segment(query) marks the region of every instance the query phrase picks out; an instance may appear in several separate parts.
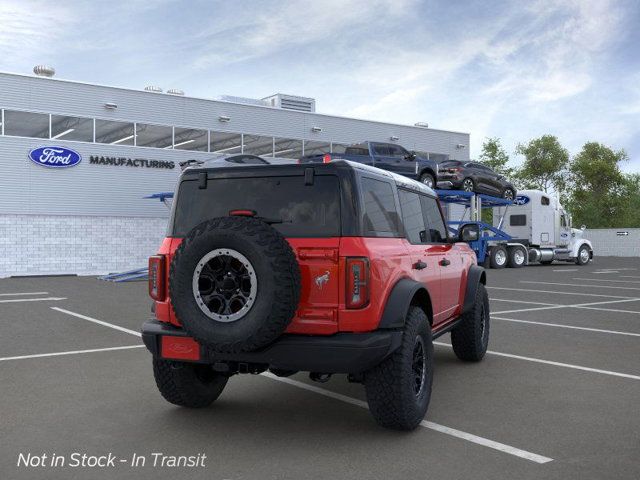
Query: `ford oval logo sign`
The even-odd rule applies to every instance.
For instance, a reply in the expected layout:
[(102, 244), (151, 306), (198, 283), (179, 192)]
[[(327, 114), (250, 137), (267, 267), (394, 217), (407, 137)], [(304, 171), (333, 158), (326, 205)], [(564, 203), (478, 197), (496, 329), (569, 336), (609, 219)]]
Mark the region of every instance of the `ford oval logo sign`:
[(514, 199), (514, 204), (517, 205), (526, 205), (528, 202), (529, 204), (530, 199), (528, 196), (522, 195), (517, 195), (515, 201)]
[(48, 146), (46, 147), (41, 147), (31, 150), (28, 156), (31, 161), (41, 166), (55, 168), (63, 168), (72, 167), (80, 163), (82, 159), (81, 155), (75, 151), (67, 148), (54, 146)]

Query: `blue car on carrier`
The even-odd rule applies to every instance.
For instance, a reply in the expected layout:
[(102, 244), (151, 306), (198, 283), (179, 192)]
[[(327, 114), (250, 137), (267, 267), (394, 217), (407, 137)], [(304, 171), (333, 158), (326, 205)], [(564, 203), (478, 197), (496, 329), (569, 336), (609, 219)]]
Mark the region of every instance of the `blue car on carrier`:
[(437, 182), (438, 166), (435, 161), (421, 156), (394, 143), (367, 142), (347, 146), (344, 153), (321, 153), (302, 157), (298, 163), (326, 163), (336, 160), (348, 160), (372, 166), (418, 180), (433, 189)]

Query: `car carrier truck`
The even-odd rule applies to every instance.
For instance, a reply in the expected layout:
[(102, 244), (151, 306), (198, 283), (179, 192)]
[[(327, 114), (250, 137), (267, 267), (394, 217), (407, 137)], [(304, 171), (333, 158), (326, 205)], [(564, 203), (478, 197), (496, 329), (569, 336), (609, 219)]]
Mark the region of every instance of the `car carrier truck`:
[[(451, 210), (449, 214), (449, 227), (455, 234), (459, 228), (470, 229), (474, 224), (477, 229), (477, 239), (469, 242), (476, 253), (479, 263), (492, 268), (502, 268), (507, 267), (518, 268), (531, 263), (550, 264), (554, 261), (573, 262), (579, 265), (585, 265), (593, 259), (593, 248), (591, 243), (583, 237), (585, 226), (578, 229), (572, 228), (570, 216), (557, 199), (542, 191), (536, 190), (521, 190), (513, 201), (470, 192), (440, 190), (438, 193), (442, 204), (458, 204), (466, 207), (459, 220), (453, 220)], [(490, 225), (481, 221), (481, 212), (483, 208), (493, 208), (493, 223)]]

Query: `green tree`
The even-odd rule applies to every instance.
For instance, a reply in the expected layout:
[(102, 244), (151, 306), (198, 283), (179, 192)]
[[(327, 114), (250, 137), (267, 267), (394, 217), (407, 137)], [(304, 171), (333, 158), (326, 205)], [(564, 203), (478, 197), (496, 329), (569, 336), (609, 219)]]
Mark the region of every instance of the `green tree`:
[(482, 146), (482, 152), (479, 157), (479, 161), (483, 164), (489, 167), (498, 173), (507, 177), (511, 177), (514, 173), (514, 169), (508, 165), (510, 159), (509, 156), (503, 147), (499, 138), (495, 137), (490, 138), (486, 138)]
[(525, 160), (517, 172), (520, 187), (541, 189), (546, 192), (552, 191), (561, 194), (566, 186), (566, 175), (569, 162), (569, 154), (554, 135), (544, 135), (539, 138), (533, 139), (525, 144), (519, 144), (516, 149), (516, 153), (524, 156)]
[(617, 226), (632, 228), (640, 228), (640, 174), (629, 174), (624, 176), (623, 187), (623, 194), (626, 199), (625, 206), (620, 225)]
[(615, 151), (605, 145), (595, 142), (587, 142), (579, 153), (574, 157), (569, 168), (571, 188), (568, 202), (576, 224), (585, 224), (591, 228), (604, 227), (621, 227), (625, 221), (625, 217), (630, 214), (629, 205), (632, 196), (638, 192), (637, 185), (632, 178), (626, 178), (620, 169), (619, 163), (628, 159), (624, 150)]

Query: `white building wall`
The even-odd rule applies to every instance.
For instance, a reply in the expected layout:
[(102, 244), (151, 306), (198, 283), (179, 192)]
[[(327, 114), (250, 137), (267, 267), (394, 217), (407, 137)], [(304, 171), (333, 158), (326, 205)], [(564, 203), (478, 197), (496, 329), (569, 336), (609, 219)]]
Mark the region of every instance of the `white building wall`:
[(75, 216), (29, 215), (0, 215), (0, 278), (17, 275), (44, 275), (67, 274), (91, 275), (111, 273), (146, 267), (149, 256), (156, 252), (166, 232), (167, 218)]
[(584, 237), (592, 242), (595, 257), (602, 256), (633, 257), (640, 257), (640, 228), (621, 228), (617, 229), (587, 229), (584, 234)]

